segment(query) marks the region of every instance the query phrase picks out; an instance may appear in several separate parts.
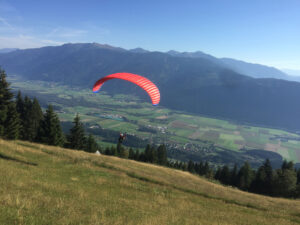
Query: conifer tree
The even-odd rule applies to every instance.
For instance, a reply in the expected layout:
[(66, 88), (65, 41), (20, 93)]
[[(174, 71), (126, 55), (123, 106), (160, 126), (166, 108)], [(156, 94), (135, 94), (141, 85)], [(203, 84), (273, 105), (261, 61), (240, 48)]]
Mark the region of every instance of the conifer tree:
[(29, 140), (32, 141), (36, 139), (38, 130), (41, 122), (43, 118), (43, 113), (39, 103), (37, 99), (35, 98), (34, 97), (32, 104), (31, 110), (31, 114), (30, 121), (31, 121), (30, 128), (30, 133)]
[(231, 180), (231, 176), (230, 171), (227, 165), (223, 166), (223, 167), (221, 171), (219, 180), (224, 184), (229, 185)]
[(230, 184), (233, 186), (237, 186), (237, 177), (238, 169), (237, 164), (235, 164), (231, 172), (231, 179)]
[(151, 148), (150, 144), (147, 144), (145, 150), (144, 154), (145, 156), (145, 162), (149, 162), (151, 159)]
[(191, 173), (195, 173), (194, 164), (195, 163), (191, 160), (189, 160), (188, 165), (188, 171)]
[(136, 150), (134, 156), (134, 160), (137, 160), (138, 161), (140, 157), (140, 155), (139, 150)]
[(4, 136), (5, 128), (5, 124), (7, 119), (8, 113), (8, 108), (10, 104), (12, 101), (13, 95), (9, 87), (10, 85), (6, 80), (6, 75), (5, 71), (0, 68), (0, 136)]
[(95, 152), (99, 149), (98, 145), (93, 136), (94, 135), (89, 134), (88, 139), (87, 137), (87, 142), (85, 147), (85, 151), (88, 152), (94, 153)]
[(167, 152), (166, 147), (163, 143), (163, 145), (160, 145), (157, 150), (157, 156), (158, 164), (162, 165), (166, 165), (167, 163)]
[(281, 168), (283, 168), (276, 171), (273, 184), (273, 194), (276, 196), (289, 197), (293, 196), (296, 190), (297, 184), (297, 175), (292, 162), (288, 162), (284, 161)]
[(84, 125), (80, 122), (80, 118), (78, 114), (77, 114), (73, 122), (74, 126), (70, 129), (70, 133), (68, 137), (69, 147), (73, 149), (83, 150), (85, 146), (85, 140), (86, 142), (85, 134), (83, 126)]
[[(36, 139), (38, 130), (42, 119), (43, 119), (43, 114), (41, 108), (37, 99), (35, 97), (33, 101), (28, 97), (26, 96), (25, 95), (23, 107), (22, 124), (22, 139), (32, 141)], [(20, 109), (21, 107), (21, 103), (20, 103)], [(21, 99), (18, 101), (21, 102)]]
[(219, 180), (220, 180), (221, 174), (221, 170), (222, 170), (219, 166), (215, 174), (214, 179)]
[(5, 138), (13, 140), (18, 139), (19, 136), (20, 124), (19, 114), (17, 112), (15, 103), (10, 103), (8, 107), (7, 120), (6, 118), (5, 129)]
[(208, 162), (206, 161), (203, 168), (203, 175), (206, 175), (210, 173), (210, 168)]
[(135, 158), (135, 154), (132, 148), (129, 149), (129, 154), (128, 158), (130, 159), (134, 159)]
[(39, 141), (46, 144), (51, 145), (59, 146), (63, 146), (63, 145), (65, 141), (64, 136), (61, 129), (60, 122), (57, 115), (55, 113), (53, 109), (52, 105), (49, 105), (39, 128), (37, 139)]
[(245, 162), (243, 166), (240, 169), (237, 178), (237, 184), (240, 189), (248, 191), (254, 178), (254, 174), (249, 163), (247, 162)]
[(121, 154), (122, 149), (122, 145), (120, 141), (119, 143), (118, 141), (116, 149), (117, 151), (117, 155), (120, 156)]
[(157, 149), (153, 146), (151, 146), (150, 155), (150, 157), (149, 162), (152, 163), (157, 163)]

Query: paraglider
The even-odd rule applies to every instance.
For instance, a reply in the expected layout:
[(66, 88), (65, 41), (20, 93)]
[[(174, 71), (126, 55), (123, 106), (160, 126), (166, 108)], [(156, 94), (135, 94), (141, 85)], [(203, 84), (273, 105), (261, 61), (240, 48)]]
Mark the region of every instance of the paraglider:
[(119, 143), (120, 143), (124, 142), (122, 141), (126, 139), (126, 133), (122, 134), (124, 133), (120, 133), (119, 140), (118, 138)]
[(94, 93), (99, 92), (100, 89), (105, 82), (112, 79), (120, 79), (128, 81), (133, 83), (139, 86), (145, 90), (147, 92), (151, 99), (153, 105), (155, 106), (159, 104), (160, 100), (160, 94), (159, 90), (156, 85), (146, 78), (142, 76), (130, 73), (115, 73), (104, 77), (100, 79), (95, 83), (93, 87), (93, 91)]

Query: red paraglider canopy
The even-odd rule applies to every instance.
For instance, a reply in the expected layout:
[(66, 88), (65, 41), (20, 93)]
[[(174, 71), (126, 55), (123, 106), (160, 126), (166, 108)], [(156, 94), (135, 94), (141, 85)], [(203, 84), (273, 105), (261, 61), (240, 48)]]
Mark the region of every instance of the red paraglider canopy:
[(115, 73), (104, 77), (99, 80), (94, 84), (93, 91), (94, 93), (99, 92), (100, 89), (104, 83), (105, 82), (112, 79), (122, 79), (133, 83), (139, 86), (145, 90), (149, 95), (151, 99), (153, 105), (158, 105), (160, 101), (160, 93), (156, 85), (146, 78), (139, 75), (134, 74), (130, 73)]

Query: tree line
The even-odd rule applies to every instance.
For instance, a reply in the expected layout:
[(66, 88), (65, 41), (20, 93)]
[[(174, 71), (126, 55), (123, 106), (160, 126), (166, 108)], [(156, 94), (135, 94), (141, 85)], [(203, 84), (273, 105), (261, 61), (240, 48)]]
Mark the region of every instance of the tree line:
[(0, 137), (7, 139), (14, 140), (18, 139), (27, 141), (43, 143), (49, 145), (59, 146), (74, 149), (83, 150), (89, 152), (94, 152), (99, 148), (93, 136), (85, 134), (83, 125), (80, 121), (79, 114), (74, 118), (73, 125), (68, 135), (65, 135), (62, 131), (61, 125), (58, 116), (54, 111), (53, 106), (49, 105), (44, 114), (37, 99), (36, 98), (32, 99), (26, 96), (23, 99), (20, 90), (15, 98), (6, 79), (6, 75), (5, 71), (0, 69)]
[(218, 180), (223, 184), (237, 187), (242, 190), (271, 196), (290, 197), (300, 197), (300, 169), (296, 170), (293, 163), (284, 161), (280, 169), (273, 169), (269, 160), (267, 160), (256, 170), (252, 169), (249, 163), (245, 162), (243, 166), (239, 168), (236, 165), (231, 169), (226, 165), (215, 170), (210, 166), (208, 162), (202, 162), (196, 163), (190, 160), (188, 163), (179, 161), (168, 160), (167, 155), (167, 150), (165, 145), (159, 145), (158, 147), (148, 144), (144, 151), (135, 150), (126, 148), (120, 143), (115, 146), (108, 147), (103, 150), (99, 147), (92, 134), (86, 135), (83, 124), (78, 114), (74, 117), (73, 126), (70, 130), (69, 134), (65, 135), (62, 131), (59, 118), (50, 104), (44, 114), (37, 99), (31, 99), (25, 95), (24, 99), (19, 91), (15, 99), (7, 81), (5, 72), (0, 69), (0, 137), (13, 140), (18, 139), (58, 146), (90, 152), (94, 152), (98, 150), (103, 154), (145, 162), (149, 163), (153, 163), (185, 171), (212, 179)]
[(249, 163), (245, 162), (239, 169), (237, 165), (230, 169), (227, 165), (217, 168), (216, 170), (209, 166), (208, 162), (194, 163), (191, 159), (188, 163), (178, 162), (168, 162), (168, 166), (174, 168), (183, 170), (195, 174), (220, 181), (222, 184), (236, 187), (242, 190), (255, 193), (276, 197), (300, 198), (300, 169), (295, 169), (293, 162), (283, 161), (281, 168), (274, 170), (268, 158), (266, 161), (256, 170), (252, 169)]

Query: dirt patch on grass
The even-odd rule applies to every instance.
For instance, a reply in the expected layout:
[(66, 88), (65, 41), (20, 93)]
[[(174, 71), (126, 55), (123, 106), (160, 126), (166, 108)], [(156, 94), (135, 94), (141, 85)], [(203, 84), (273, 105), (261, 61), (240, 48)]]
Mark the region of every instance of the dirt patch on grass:
[(161, 116), (156, 117), (156, 119), (167, 119), (169, 117), (165, 115)]
[(172, 127), (175, 128), (181, 128), (194, 130), (198, 128), (197, 127), (196, 125), (192, 125), (184, 122), (182, 121), (175, 121), (172, 123)]
[(215, 140), (219, 138), (220, 134), (219, 132), (214, 130), (212, 130), (205, 132), (202, 136), (202, 138), (207, 139)]
[(276, 152), (276, 154), (279, 148), (280, 148), (280, 144), (275, 144), (267, 143), (265, 146), (265, 150), (272, 151), (272, 152)]

